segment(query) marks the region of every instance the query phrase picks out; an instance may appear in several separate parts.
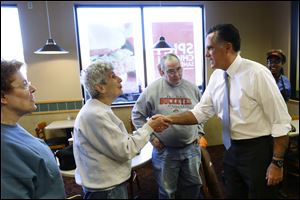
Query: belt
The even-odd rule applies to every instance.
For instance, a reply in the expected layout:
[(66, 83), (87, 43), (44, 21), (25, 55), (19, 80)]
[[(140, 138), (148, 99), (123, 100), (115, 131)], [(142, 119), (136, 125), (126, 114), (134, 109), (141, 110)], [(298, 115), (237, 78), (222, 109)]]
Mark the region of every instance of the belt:
[(260, 142), (266, 141), (272, 138), (271, 135), (266, 135), (268, 136), (263, 136), (255, 138), (248, 139), (236, 140), (231, 140), (231, 144), (240, 145), (254, 144)]
[(195, 139), (194, 141), (190, 143), (185, 145), (186, 146), (180, 146), (182, 147), (176, 146), (177, 147), (173, 146), (167, 146), (165, 147), (172, 148), (184, 148), (190, 145), (194, 144), (198, 144), (198, 139)]

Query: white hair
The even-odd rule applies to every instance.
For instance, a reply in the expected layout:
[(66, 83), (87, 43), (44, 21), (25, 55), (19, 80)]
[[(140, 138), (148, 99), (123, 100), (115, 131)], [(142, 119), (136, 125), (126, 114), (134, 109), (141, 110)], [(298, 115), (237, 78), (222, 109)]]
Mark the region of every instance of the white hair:
[(85, 69), (81, 71), (81, 75), (80, 79), (81, 83), (84, 87), (84, 88), (89, 94), (92, 98), (96, 98), (100, 95), (98, 91), (96, 90), (95, 86), (98, 84), (106, 84), (106, 76), (108, 71), (112, 71), (113, 70), (113, 66), (111, 63), (102, 61), (96, 61), (90, 65)]

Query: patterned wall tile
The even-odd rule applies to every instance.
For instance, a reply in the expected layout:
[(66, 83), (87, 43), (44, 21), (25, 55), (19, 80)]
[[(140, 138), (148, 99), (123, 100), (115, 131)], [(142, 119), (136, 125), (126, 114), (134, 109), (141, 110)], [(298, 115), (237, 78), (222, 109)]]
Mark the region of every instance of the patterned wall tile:
[(37, 108), (34, 112), (34, 113), (43, 112), (59, 111), (62, 110), (77, 110), (81, 109), (82, 105), (82, 101), (73, 101), (69, 102), (65, 102), (49, 103), (37, 103)]

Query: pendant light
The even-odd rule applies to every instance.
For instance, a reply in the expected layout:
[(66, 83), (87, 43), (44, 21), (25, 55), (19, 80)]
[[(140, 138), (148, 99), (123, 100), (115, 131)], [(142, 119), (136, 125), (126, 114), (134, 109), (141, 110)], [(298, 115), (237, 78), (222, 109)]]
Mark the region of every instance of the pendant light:
[(69, 52), (65, 50), (56, 44), (56, 42), (52, 39), (51, 34), (50, 23), (49, 16), (48, 5), (47, 1), (45, 1), (46, 5), (47, 16), (48, 28), (49, 34), (49, 38), (46, 42), (46, 45), (43, 47), (34, 52), (36, 54), (65, 54), (69, 53)]
[(159, 40), (154, 46), (155, 49), (162, 48), (173, 48), (171, 45), (166, 42), (164, 37), (162, 35)]
[[(173, 48), (172, 45), (168, 44), (166, 41), (164, 36), (160, 36), (159, 41), (155, 43), (155, 44), (153, 48), (156, 49), (163, 49), (161, 48), (166, 49)], [(162, 7), (161, 2), (160, 0), (160, 8)]]

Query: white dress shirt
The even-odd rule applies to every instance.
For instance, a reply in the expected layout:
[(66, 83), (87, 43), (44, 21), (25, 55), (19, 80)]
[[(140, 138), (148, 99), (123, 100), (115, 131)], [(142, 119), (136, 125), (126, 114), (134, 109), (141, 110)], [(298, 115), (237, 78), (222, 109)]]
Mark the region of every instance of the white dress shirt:
[[(242, 58), (239, 54), (227, 70), (229, 76), (230, 92), (230, 107), (231, 138), (234, 140), (249, 139), (269, 135), (276, 137), (287, 135), (291, 128), (290, 124), (291, 118), (288, 112), (286, 104), (282, 96), (270, 71), (264, 66), (256, 62)], [(221, 118), (223, 113), (223, 101), (225, 82), (223, 77), (224, 71), (220, 69), (216, 69), (211, 76), (209, 83), (199, 103), (191, 111), (197, 119), (199, 123), (204, 122), (216, 114)]]

